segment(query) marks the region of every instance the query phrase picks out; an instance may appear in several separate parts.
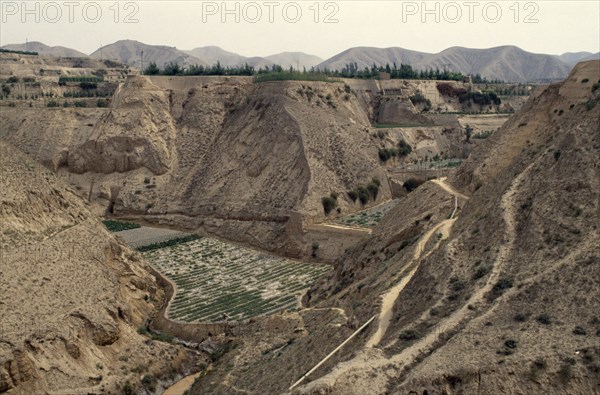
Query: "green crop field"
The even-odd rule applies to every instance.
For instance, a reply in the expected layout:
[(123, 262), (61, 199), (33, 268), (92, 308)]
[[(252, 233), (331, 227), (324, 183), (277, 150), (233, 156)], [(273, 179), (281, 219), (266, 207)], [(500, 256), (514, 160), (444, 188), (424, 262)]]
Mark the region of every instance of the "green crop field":
[(238, 320), (299, 307), (299, 297), (316, 279), (330, 269), (329, 265), (301, 263), (283, 258), (264, 255), (251, 249), (209, 238), (196, 240), (142, 253), (146, 259), (158, 270), (176, 284), (177, 290), (168, 312), (169, 319), (187, 322), (217, 322), (225, 319)]
[(344, 225), (356, 226), (360, 227), (371, 228), (376, 226), (387, 212), (394, 208), (399, 203), (399, 199), (394, 199), (386, 203), (351, 214), (350, 215), (338, 218), (335, 222)]

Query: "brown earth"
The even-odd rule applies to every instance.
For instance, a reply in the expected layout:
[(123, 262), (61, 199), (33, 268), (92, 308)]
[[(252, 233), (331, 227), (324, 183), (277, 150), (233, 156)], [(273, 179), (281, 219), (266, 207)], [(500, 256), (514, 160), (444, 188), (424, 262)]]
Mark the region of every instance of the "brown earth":
[[(368, 203), (367, 208), (391, 198), (384, 165), (379, 161), (378, 150), (404, 139), (414, 146), (414, 153), (403, 159), (407, 161), (443, 153), (448, 156), (465, 156), (474, 145), (465, 143), (464, 131), (453, 115), (451, 128), (435, 126), (411, 104), (401, 113), (406, 120), (426, 118), (427, 128), (378, 130), (370, 125), (378, 120), (378, 81), (346, 81), (341, 83), (307, 82), (271, 82), (255, 84), (247, 77), (131, 77), (117, 88), (109, 108), (3, 108), (0, 118), (3, 124), (0, 137), (18, 146), (35, 159), (55, 171), (85, 199), (89, 201), (95, 214), (144, 219), (161, 224), (208, 232), (233, 240), (296, 257), (310, 255), (313, 238), (309, 225), (325, 221), (321, 199), (333, 192), (339, 193), (338, 206), (340, 213), (334, 212), (330, 216), (346, 215), (364, 208), (349, 199), (345, 193), (378, 177), (383, 183), (376, 200)], [(408, 96), (421, 88), (438, 103), (445, 102), (428, 80), (400, 83)], [(381, 81), (381, 89), (393, 89), (399, 82)], [(338, 252), (322, 250), (327, 258)], [(400, 116), (390, 109), (393, 119)]]
[[(347, 335), (379, 311), (380, 296), (408, 275), (413, 275), (396, 298), (391, 319), (383, 335), (378, 334), (370, 349), (363, 346), (379, 329), (378, 320), (318, 370), (295, 393), (318, 394), (408, 393), (447, 394), (472, 393), (525, 393), (588, 394), (600, 391), (600, 330), (598, 272), (600, 260), (598, 225), (600, 221), (600, 104), (600, 90), (592, 91), (592, 84), (600, 79), (600, 61), (579, 64), (565, 82), (552, 85), (530, 102), (470, 155), (469, 159), (445, 185), (427, 183), (400, 201), (368, 238), (347, 252), (338, 262), (334, 271), (314, 286), (305, 297), (306, 305), (322, 308), (342, 308), (350, 320), (338, 329)], [(271, 359), (253, 353), (255, 343), (267, 338), (262, 334), (246, 340), (211, 372), (211, 380), (197, 383), (191, 393), (285, 393), (288, 387), (342, 341), (321, 335), (330, 321), (322, 317), (319, 328), (292, 342), (297, 347), (283, 347)], [(454, 195), (458, 198), (457, 218), (450, 228), (422, 243), (424, 235), (451, 217)], [(236, 378), (234, 388), (221, 392), (209, 384), (222, 382), (225, 375)], [(290, 377), (290, 368), (301, 373)], [(307, 362), (307, 355), (321, 357)]]
[(33, 161), (13, 146), (0, 140), (1, 185), (2, 195), (1, 212), (1, 249), (0, 286), (3, 291), (0, 312), (2, 319), (0, 335), (0, 391), (21, 394), (53, 393), (86, 394), (92, 392), (115, 392), (129, 381), (136, 387), (141, 374), (169, 383), (179, 370), (184, 370), (190, 363), (191, 353), (170, 344), (154, 341), (137, 333), (137, 329), (161, 306), (164, 294), (138, 254), (116, 240), (90, 212), (80, 198), (49, 171)]

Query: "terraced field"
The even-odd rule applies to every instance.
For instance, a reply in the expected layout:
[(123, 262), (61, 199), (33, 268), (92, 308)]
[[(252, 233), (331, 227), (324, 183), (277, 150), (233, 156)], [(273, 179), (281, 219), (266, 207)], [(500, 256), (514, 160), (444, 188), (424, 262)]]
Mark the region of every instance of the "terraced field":
[(329, 265), (301, 263), (282, 258), (264, 255), (250, 249), (208, 238), (201, 239), (147, 252), (143, 254), (152, 265), (177, 285), (177, 291), (167, 313), (170, 319), (187, 322), (216, 322), (226, 320), (238, 320), (298, 307), (301, 294), (320, 276), (331, 269)]
[(363, 227), (370, 228), (376, 226), (384, 215), (399, 203), (399, 199), (395, 199), (371, 208), (342, 217), (335, 221), (336, 222), (343, 225)]

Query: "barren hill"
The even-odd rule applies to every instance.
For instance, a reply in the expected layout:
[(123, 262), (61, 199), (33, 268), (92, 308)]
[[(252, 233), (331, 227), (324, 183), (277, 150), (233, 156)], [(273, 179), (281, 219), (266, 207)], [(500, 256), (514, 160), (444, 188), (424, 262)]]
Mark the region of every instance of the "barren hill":
[(3, 291), (0, 312), (3, 321), (0, 333), (0, 391), (18, 394), (112, 392), (134, 378), (137, 383), (136, 368), (141, 365), (147, 373), (162, 378), (177, 370), (187, 357), (173, 346), (148, 340), (137, 333), (137, 329), (161, 305), (164, 294), (140, 257), (109, 234), (102, 224), (90, 214), (88, 208), (74, 192), (45, 168), (34, 162), (15, 147), (0, 140), (0, 160), (2, 168), (1, 249), (0, 285)]
[[(301, 70), (304, 68), (309, 69), (319, 64), (324, 60), (317, 56), (308, 54), (301, 52), (285, 52), (273, 55), (265, 57), (266, 62), (265, 65), (271, 65), (276, 64), (281, 66), (286, 69), (290, 67)], [(257, 67), (259, 67), (262, 65), (258, 62)]]
[(299, 52), (286, 52), (265, 57), (247, 57), (227, 51), (215, 46), (207, 46), (193, 49), (185, 52), (197, 58), (210, 65), (215, 65), (218, 61), (223, 67), (234, 66), (242, 66), (247, 63), (249, 65), (257, 68), (268, 66), (270, 67), (275, 64), (279, 65), (286, 69), (291, 66), (300, 70), (304, 67), (308, 69), (322, 62), (324, 60), (316, 56)]
[(556, 56), (568, 64), (574, 65), (581, 61), (594, 60), (598, 60), (600, 53), (594, 54), (590, 52), (583, 51), (581, 52), (568, 52), (558, 56)]
[[(349, 250), (338, 262), (332, 274), (313, 287), (305, 297), (308, 307), (301, 315), (314, 311), (345, 312), (346, 322), (322, 317), (318, 326), (296, 324), (300, 332), (279, 347), (264, 336), (251, 337), (192, 389), (192, 393), (334, 393), (345, 394), (386, 393), (400, 394), (509, 393), (590, 394), (600, 389), (600, 318), (599, 264), (600, 182), (600, 89), (592, 87), (600, 78), (600, 61), (580, 63), (564, 82), (552, 85), (531, 101), (470, 156), (453, 179), (428, 182), (410, 194), (385, 216), (369, 238)], [(340, 342), (323, 341), (324, 333), (350, 333), (375, 314), (375, 321), (292, 392), (287, 388), (317, 363), (311, 357), (316, 354), (322, 358)], [(288, 315), (280, 319), (291, 321), (295, 318)]]
[[(97, 213), (144, 217), (156, 221), (194, 228), (198, 227), (273, 250), (281, 250), (297, 256), (307, 247), (301, 235), (302, 223), (322, 222), (323, 218), (322, 198), (336, 192), (340, 194), (339, 208), (345, 212), (359, 211), (360, 207), (345, 196), (347, 191), (370, 183), (374, 177), (384, 180), (384, 170), (378, 160), (376, 143), (371, 134), (369, 112), (355, 95), (345, 94), (343, 83), (297, 82), (271, 82), (254, 84), (250, 78), (180, 77), (132, 77), (118, 89), (112, 100), (111, 108), (81, 111), (74, 109), (49, 109), (43, 112), (9, 108), (2, 112), (3, 122), (2, 137), (22, 147), (37, 160), (57, 171), (79, 190), (81, 196), (93, 202)], [(374, 205), (390, 197), (389, 185), (383, 182)]]
[(430, 54), (398, 48), (386, 48), (358, 47), (347, 50), (319, 64), (318, 68), (340, 69), (350, 63), (356, 62), (359, 69), (370, 67), (374, 64), (380, 66), (404, 63), (409, 64), (417, 70), (430, 69), (442, 69), (446, 68), (453, 71), (459, 71), (465, 74), (479, 74), (489, 79), (497, 79), (509, 82), (526, 82), (556, 80), (566, 77), (571, 67), (560, 59), (555, 56), (531, 53), (514, 46), (503, 46), (486, 49), (474, 49), (459, 47), (453, 47), (436, 54)]
[(144, 53), (144, 68), (153, 61), (161, 68), (166, 64), (170, 62), (174, 62), (180, 65), (209, 65), (209, 64), (177, 48), (159, 45), (150, 45), (132, 40), (121, 40), (112, 44), (104, 46), (91, 54), (90, 57), (97, 59), (108, 59), (140, 68), (142, 52)]
[(247, 58), (241, 55), (228, 51), (216, 46), (206, 46), (204, 47), (200, 47), (185, 51), (185, 52), (209, 65), (215, 65), (218, 61), (223, 67), (236, 66), (240, 66), (247, 62)]
[(37, 52), (41, 55), (59, 57), (78, 57), (87, 58), (87, 55), (79, 51), (61, 46), (54, 46), (52, 47), (42, 43), (34, 41), (35, 42), (31, 42), (20, 44), (11, 44), (5, 45), (1, 47), (3, 49), (19, 51), (26, 51)]

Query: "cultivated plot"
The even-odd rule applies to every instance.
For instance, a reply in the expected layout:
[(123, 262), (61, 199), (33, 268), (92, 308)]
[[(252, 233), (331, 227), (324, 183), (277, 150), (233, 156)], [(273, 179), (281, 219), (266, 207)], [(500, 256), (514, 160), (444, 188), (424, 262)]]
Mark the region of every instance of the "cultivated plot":
[(300, 297), (305, 289), (320, 276), (331, 269), (329, 265), (301, 263), (283, 258), (264, 255), (251, 249), (209, 238), (202, 238), (197, 240), (151, 251), (144, 253), (145, 258), (158, 270), (176, 284), (177, 290), (168, 311), (169, 318), (186, 322), (216, 322), (226, 320), (238, 320), (298, 307)]
[(399, 203), (400, 199), (395, 199), (374, 207), (339, 218), (335, 222), (345, 225), (363, 227), (371, 228), (376, 226), (384, 215)]

